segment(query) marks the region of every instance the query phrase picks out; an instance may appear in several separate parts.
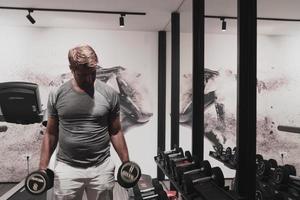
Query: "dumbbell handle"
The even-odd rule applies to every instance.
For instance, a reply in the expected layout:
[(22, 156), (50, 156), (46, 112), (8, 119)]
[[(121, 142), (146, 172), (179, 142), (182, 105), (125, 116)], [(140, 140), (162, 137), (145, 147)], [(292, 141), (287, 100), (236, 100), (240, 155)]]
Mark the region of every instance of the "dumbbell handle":
[(155, 190), (155, 188), (153, 187), (149, 188), (145, 189), (139, 191), (142, 193), (143, 193)]
[(293, 180), (300, 181), (300, 177), (299, 176), (289, 175), (289, 178)]
[(177, 149), (172, 149), (170, 150), (161, 152), (165, 154), (170, 154), (174, 152), (176, 152)]
[(203, 171), (205, 169), (201, 168), (197, 168), (199, 169), (189, 170), (191, 171), (185, 171), (183, 174), (187, 175), (185, 174), (191, 174)]
[(180, 153), (173, 153), (168, 155), (166, 155), (170, 158), (176, 157), (183, 154), (179, 152)]
[(191, 162), (187, 162), (176, 165), (176, 167), (183, 167), (188, 166), (196, 163), (193, 161)]
[(208, 181), (214, 178), (214, 175), (212, 175), (212, 176), (200, 178), (193, 180), (192, 183), (203, 182)]
[(153, 197), (158, 197), (160, 195), (156, 194), (154, 194), (149, 196), (143, 197), (142, 198), (143, 200), (150, 199), (155, 198)]
[(184, 161), (182, 160), (187, 160), (189, 158), (185, 156), (184, 157), (173, 159), (172, 160), (172, 161), (177, 162)]

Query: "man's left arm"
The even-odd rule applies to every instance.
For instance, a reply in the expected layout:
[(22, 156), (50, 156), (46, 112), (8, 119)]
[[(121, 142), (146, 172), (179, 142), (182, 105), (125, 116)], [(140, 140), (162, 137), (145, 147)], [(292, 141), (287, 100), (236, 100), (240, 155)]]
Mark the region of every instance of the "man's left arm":
[(127, 146), (124, 135), (121, 128), (120, 117), (118, 116), (111, 120), (109, 128), (109, 131), (111, 142), (119, 157), (122, 162), (123, 163), (127, 161), (129, 161), (129, 155)]

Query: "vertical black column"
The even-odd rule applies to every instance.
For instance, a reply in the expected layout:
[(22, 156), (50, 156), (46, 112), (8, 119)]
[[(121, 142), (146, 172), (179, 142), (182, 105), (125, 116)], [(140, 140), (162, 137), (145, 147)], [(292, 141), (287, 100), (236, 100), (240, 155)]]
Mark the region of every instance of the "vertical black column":
[(180, 17), (179, 13), (178, 13), (173, 12), (171, 16), (171, 27), (172, 25), (171, 32), (171, 65), (171, 149), (175, 145), (179, 146), (179, 112), (180, 86), (180, 33)]
[(192, 129), (192, 153), (200, 158), (200, 160), (203, 160), (204, 138), (204, 0), (193, 0), (193, 117), (192, 122), (193, 120)]
[[(166, 125), (165, 121), (166, 113), (166, 32), (164, 31), (159, 31), (158, 34), (158, 118), (157, 116), (158, 122), (157, 120), (158, 128), (158, 138), (157, 136), (158, 148), (159, 150), (164, 151), (165, 149), (165, 129)], [(157, 169), (157, 176), (158, 180), (162, 180), (164, 179), (164, 175), (162, 171), (158, 168)]]
[(255, 162), (256, 146), (256, 72), (256, 55), (257, 51), (256, 47), (257, 41), (257, 30), (256, 22), (257, 12), (257, 1), (255, 0), (248, 1), (242, 0), (238, 0), (238, 73), (237, 78), (238, 82), (237, 99), (237, 146), (238, 154), (237, 177), (237, 191), (240, 196), (248, 200), (252, 200), (255, 199), (255, 192), (256, 166)]

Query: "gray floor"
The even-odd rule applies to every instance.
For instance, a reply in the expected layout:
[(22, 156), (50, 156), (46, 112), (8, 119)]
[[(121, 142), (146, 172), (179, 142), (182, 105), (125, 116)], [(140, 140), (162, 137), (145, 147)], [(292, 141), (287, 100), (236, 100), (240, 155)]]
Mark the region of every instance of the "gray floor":
[[(116, 182), (113, 193), (114, 197), (114, 200), (128, 200), (133, 198), (130, 198), (130, 194), (132, 194), (132, 193), (129, 189), (129, 191), (126, 189), (122, 187)], [(3, 197), (5, 196), (13, 190), (14, 190), (14, 187), (18, 187), (17, 183), (0, 183), (0, 200), (4, 200), (8, 199)], [(48, 198), (46, 199), (51, 200), (52, 198), (52, 190), (49, 190), (47, 194)], [(85, 196), (84, 195), (83, 200), (87, 200)]]
[[(116, 182), (115, 185), (113, 193), (114, 195), (114, 200), (132, 200), (132, 192), (130, 189), (128, 190), (122, 187)], [(18, 184), (15, 183), (0, 183), (0, 200), (6, 200), (1, 198), (4, 194), (15, 188), (12, 188)], [(166, 190), (168, 190), (170, 185), (169, 182), (170, 181), (164, 181), (162, 184), (163, 188)], [(225, 181), (225, 185), (229, 186), (231, 185), (231, 181), (232, 180), (228, 179), (226, 180)], [(52, 199), (51, 190), (48, 193), (48, 200), (50, 200)], [(84, 195), (83, 200), (87, 200), (85, 196)], [(180, 196), (179, 199), (180, 200), (181, 200)]]
[(8, 191), (18, 183), (0, 183), (0, 197)]

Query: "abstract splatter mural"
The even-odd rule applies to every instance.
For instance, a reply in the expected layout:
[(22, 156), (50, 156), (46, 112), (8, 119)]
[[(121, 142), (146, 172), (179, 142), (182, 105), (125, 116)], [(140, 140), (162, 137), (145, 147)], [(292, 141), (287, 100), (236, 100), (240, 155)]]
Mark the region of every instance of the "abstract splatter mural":
[[(280, 74), (275, 77), (258, 79), (257, 84), (257, 152), (263, 155), (266, 159), (275, 158), (279, 164), (294, 164), (299, 171), (300, 169), (300, 164), (298, 160), (298, 156), (300, 152), (299, 144), (300, 140), (300, 134), (284, 132), (277, 129), (278, 125), (289, 125), (300, 126), (300, 120), (294, 115), (285, 113), (290, 112), (292, 105), (287, 103), (284, 107), (285, 102), (295, 98), (295, 93), (292, 89), (297, 80), (288, 79), (285, 75)], [(237, 96), (236, 92), (237, 88), (236, 74), (229, 70), (212, 70), (205, 68), (205, 95), (204, 99), (205, 113), (205, 137), (211, 146), (221, 144), (225, 147), (232, 147), (236, 146), (236, 102)], [(192, 74), (184, 74), (181, 79), (182, 84), (181, 89), (180, 122), (182, 126), (192, 127)]]
[[(8, 123), (0, 121), (0, 169), (0, 182), (17, 182), (21, 180), (30, 172), (38, 167), (40, 148), (45, 128), (40, 124), (23, 125)], [(98, 67), (97, 72), (97, 79), (101, 80), (112, 86), (115, 90), (119, 92), (121, 108), (121, 118), (123, 130), (125, 133), (129, 133), (131, 128), (137, 126), (141, 126), (151, 120), (153, 113), (151, 101), (149, 101), (149, 89), (144, 85), (142, 80), (144, 75), (141, 73), (133, 72), (121, 66), (116, 66), (114, 67), (102, 68)], [(43, 74), (38, 74), (27, 70), (25, 71), (19, 72), (20, 79), (26, 82), (32, 82), (38, 84), (41, 97), (41, 101), (44, 109), (46, 108), (47, 98), (51, 87), (56, 87), (72, 78), (72, 73), (66, 73), (62, 74), (57, 77), (54, 77)]]

